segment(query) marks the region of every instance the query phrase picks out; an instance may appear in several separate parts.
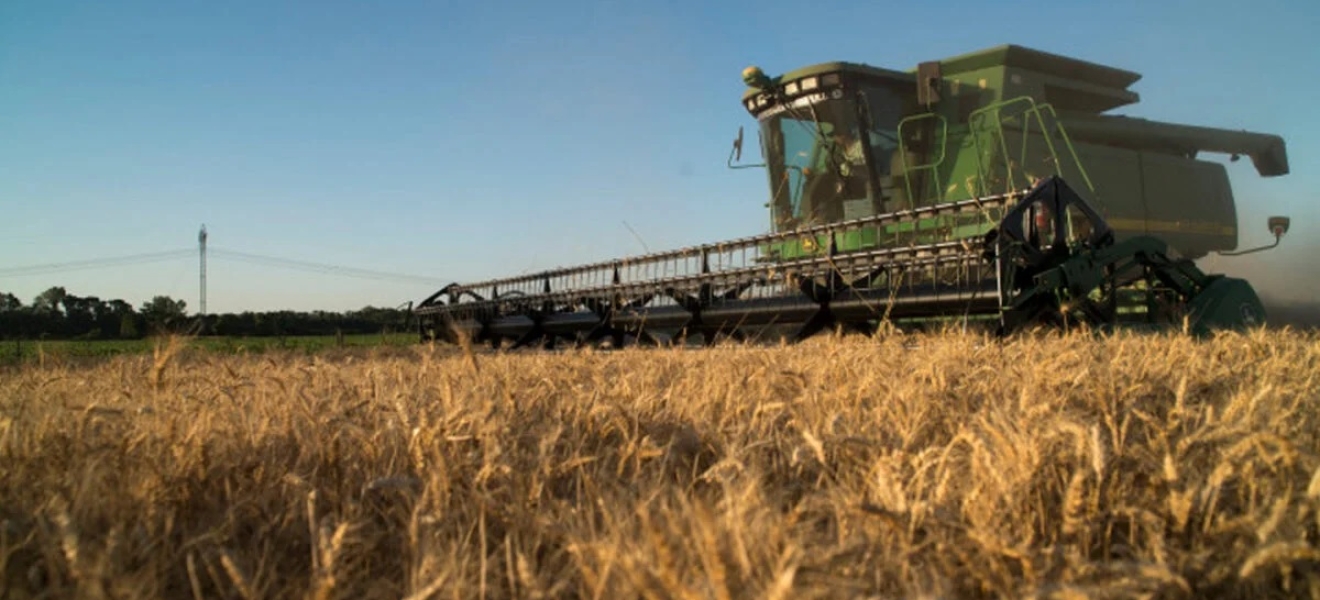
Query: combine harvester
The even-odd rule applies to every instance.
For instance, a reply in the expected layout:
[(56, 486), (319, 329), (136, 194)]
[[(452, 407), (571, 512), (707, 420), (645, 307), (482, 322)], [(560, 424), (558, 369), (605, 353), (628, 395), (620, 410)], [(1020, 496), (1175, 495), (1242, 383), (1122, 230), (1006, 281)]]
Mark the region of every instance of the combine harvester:
[(525, 345), (664, 343), (771, 335), (798, 341), (825, 330), (872, 332), (883, 322), (903, 327), (945, 322), (985, 324), (1004, 335), (1028, 326), (1185, 327), (1196, 333), (1262, 324), (1265, 309), (1247, 281), (1204, 273), (1191, 262), (1210, 253), (1241, 254), (1275, 247), (1289, 226), (1286, 216), (1268, 219), (1274, 244), (1239, 252), (1235, 203), (1224, 164), (1197, 159), (1202, 151), (1250, 157), (1261, 177), (1288, 173), (1285, 144), (1279, 136), (1174, 124), (1105, 113), (1139, 101), (1129, 89), (1140, 74), (1011, 45), (919, 65), (907, 73), (840, 61), (815, 65), (772, 78), (753, 66), (744, 71), (743, 105), (759, 124), (763, 164), (739, 165), (744, 139), (741, 127), (728, 160), (731, 168), (765, 167), (770, 185), (770, 234), (500, 279), (446, 286), (414, 307), (423, 339)]

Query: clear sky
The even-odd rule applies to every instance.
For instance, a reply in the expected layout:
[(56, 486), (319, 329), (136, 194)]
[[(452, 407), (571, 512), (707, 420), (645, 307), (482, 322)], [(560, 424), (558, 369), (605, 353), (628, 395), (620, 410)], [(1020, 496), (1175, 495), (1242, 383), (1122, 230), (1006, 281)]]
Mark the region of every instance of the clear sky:
[[(1281, 134), (1287, 140), (1293, 174), (1262, 180), (1245, 160), (1231, 165), (1245, 246), (1268, 242), (1264, 216), (1290, 213), (1295, 226), (1281, 249), (1247, 260), (1214, 259), (1212, 267), (1248, 274), (1266, 294), (1299, 299), (1320, 299), (1320, 175), (1315, 168), (1320, 150), (1320, 3), (1313, 0), (1160, 0), (977, 2), (726, 2), (358, 2), (5, 0), (0, 12), (0, 269), (195, 248), (199, 225), (206, 223), (213, 249), (435, 278), (436, 283), (379, 281), (305, 272), (212, 255), (209, 266), (208, 311), (350, 309), (419, 300), (446, 283), (564, 265), (763, 232), (768, 227), (764, 170), (729, 171), (724, 164), (737, 127), (754, 125), (739, 105), (741, 68), (756, 63), (772, 74), (826, 60), (847, 60), (898, 69), (999, 44), (1015, 43), (1141, 72), (1141, 103), (1122, 112), (1155, 119)], [(54, 284), (72, 293), (139, 303), (163, 293), (199, 305), (196, 256), (132, 266), (0, 277), (0, 289), (27, 301)]]

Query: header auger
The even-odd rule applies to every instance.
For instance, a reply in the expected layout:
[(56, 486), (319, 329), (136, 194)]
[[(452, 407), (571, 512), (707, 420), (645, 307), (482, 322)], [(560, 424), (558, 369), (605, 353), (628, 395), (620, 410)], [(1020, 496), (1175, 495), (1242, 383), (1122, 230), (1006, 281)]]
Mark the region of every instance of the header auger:
[[(1100, 114), (1138, 99), (1128, 88), (1138, 74), (1014, 46), (1003, 46), (898, 72), (852, 63), (825, 63), (772, 78), (755, 67), (744, 70), (744, 107), (759, 121), (763, 164), (771, 186), (769, 234), (508, 278), (446, 286), (415, 307), (423, 337), (455, 341), (460, 336), (492, 345), (645, 344), (756, 337), (803, 339), (827, 330), (873, 332), (883, 321), (902, 326), (953, 320), (984, 325), (1004, 334), (1037, 325), (1102, 329), (1123, 326), (1186, 328), (1196, 333), (1262, 324), (1265, 309), (1247, 281), (1203, 273), (1191, 260), (1211, 253), (1240, 254), (1276, 246), (1289, 224), (1285, 217), (1270, 218), (1274, 245), (1237, 252), (1236, 210), (1223, 164), (1196, 159), (1200, 152), (1248, 154), (1263, 177), (1288, 173), (1286, 152), (1279, 136), (1179, 125)], [(729, 162), (742, 156), (741, 130)]]

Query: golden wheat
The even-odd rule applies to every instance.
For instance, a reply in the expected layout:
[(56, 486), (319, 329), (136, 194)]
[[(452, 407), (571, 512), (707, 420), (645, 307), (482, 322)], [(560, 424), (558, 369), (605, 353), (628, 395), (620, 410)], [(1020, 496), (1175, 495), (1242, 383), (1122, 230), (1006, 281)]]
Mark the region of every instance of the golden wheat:
[(169, 340), (150, 355), (75, 367), (55, 361), (0, 373), (0, 597), (609, 598), (1130, 597), (1283, 597), (1320, 590), (1320, 390), (1320, 336), (1277, 330), (1195, 340), (1175, 335), (1027, 336), (1001, 341), (964, 333), (813, 340), (798, 346), (494, 354), (470, 346), (328, 351), (317, 355), (218, 356)]

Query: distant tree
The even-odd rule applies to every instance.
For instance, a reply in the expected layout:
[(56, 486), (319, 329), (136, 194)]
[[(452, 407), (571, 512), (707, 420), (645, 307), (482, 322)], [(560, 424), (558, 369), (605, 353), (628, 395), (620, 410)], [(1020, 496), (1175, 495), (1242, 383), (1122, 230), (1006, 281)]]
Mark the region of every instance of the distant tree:
[(108, 302), (107, 305), (112, 313), (119, 314), (132, 314), (135, 312), (131, 304), (121, 299), (116, 299)]
[(23, 327), (26, 336), (50, 336), (63, 337), (67, 332), (67, 328), (61, 307), (67, 294), (65, 288), (57, 286), (48, 289), (34, 298)]
[(118, 337), (125, 339), (131, 339), (138, 338), (140, 334), (137, 325), (137, 316), (133, 314), (125, 314), (120, 317), (118, 333)]
[(186, 303), (183, 299), (175, 300), (167, 296), (156, 296), (151, 300), (144, 303), (140, 309), (140, 314), (149, 326), (159, 329), (165, 329), (177, 324), (186, 318)]
[(0, 293), (0, 338), (14, 337), (18, 338), (24, 336), (30, 328), (30, 311), (24, 307), (17, 297), (9, 293)]
[(121, 299), (116, 299), (105, 303), (105, 314), (98, 318), (102, 331), (116, 331), (119, 338), (130, 339), (139, 337), (138, 316), (132, 305)]
[(65, 316), (64, 330), (67, 335), (80, 336), (99, 337), (100, 330), (97, 319), (98, 314), (104, 311), (103, 304), (100, 299), (94, 296), (88, 297), (81, 297), (70, 294), (66, 294), (61, 302)]
[(390, 333), (410, 326), (411, 312), (402, 309), (370, 306), (342, 312), (320, 310), (302, 311), (283, 310), (262, 312), (222, 313), (208, 315), (205, 320), (187, 315), (185, 301), (157, 295), (137, 308), (121, 299), (103, 300), (95, 296), (82, 297), (69, 293), (64, 287), (54, 286), (41, 293), (26, 307), (14, 294), (0, 292), (0, 338), (25, 338), (46, 337), (60, 339), (104, 337), (137, 338), (152, 331), (180, 330), (186, 327), (190, 333), (204, 335), (249, 336), (338, 335)]
[(65, 298), (68, 294), (63, 286), (56, 286), (48, 289), (33, 299), (33, 308), (36, 312), (49, 315), (59, 313)]

